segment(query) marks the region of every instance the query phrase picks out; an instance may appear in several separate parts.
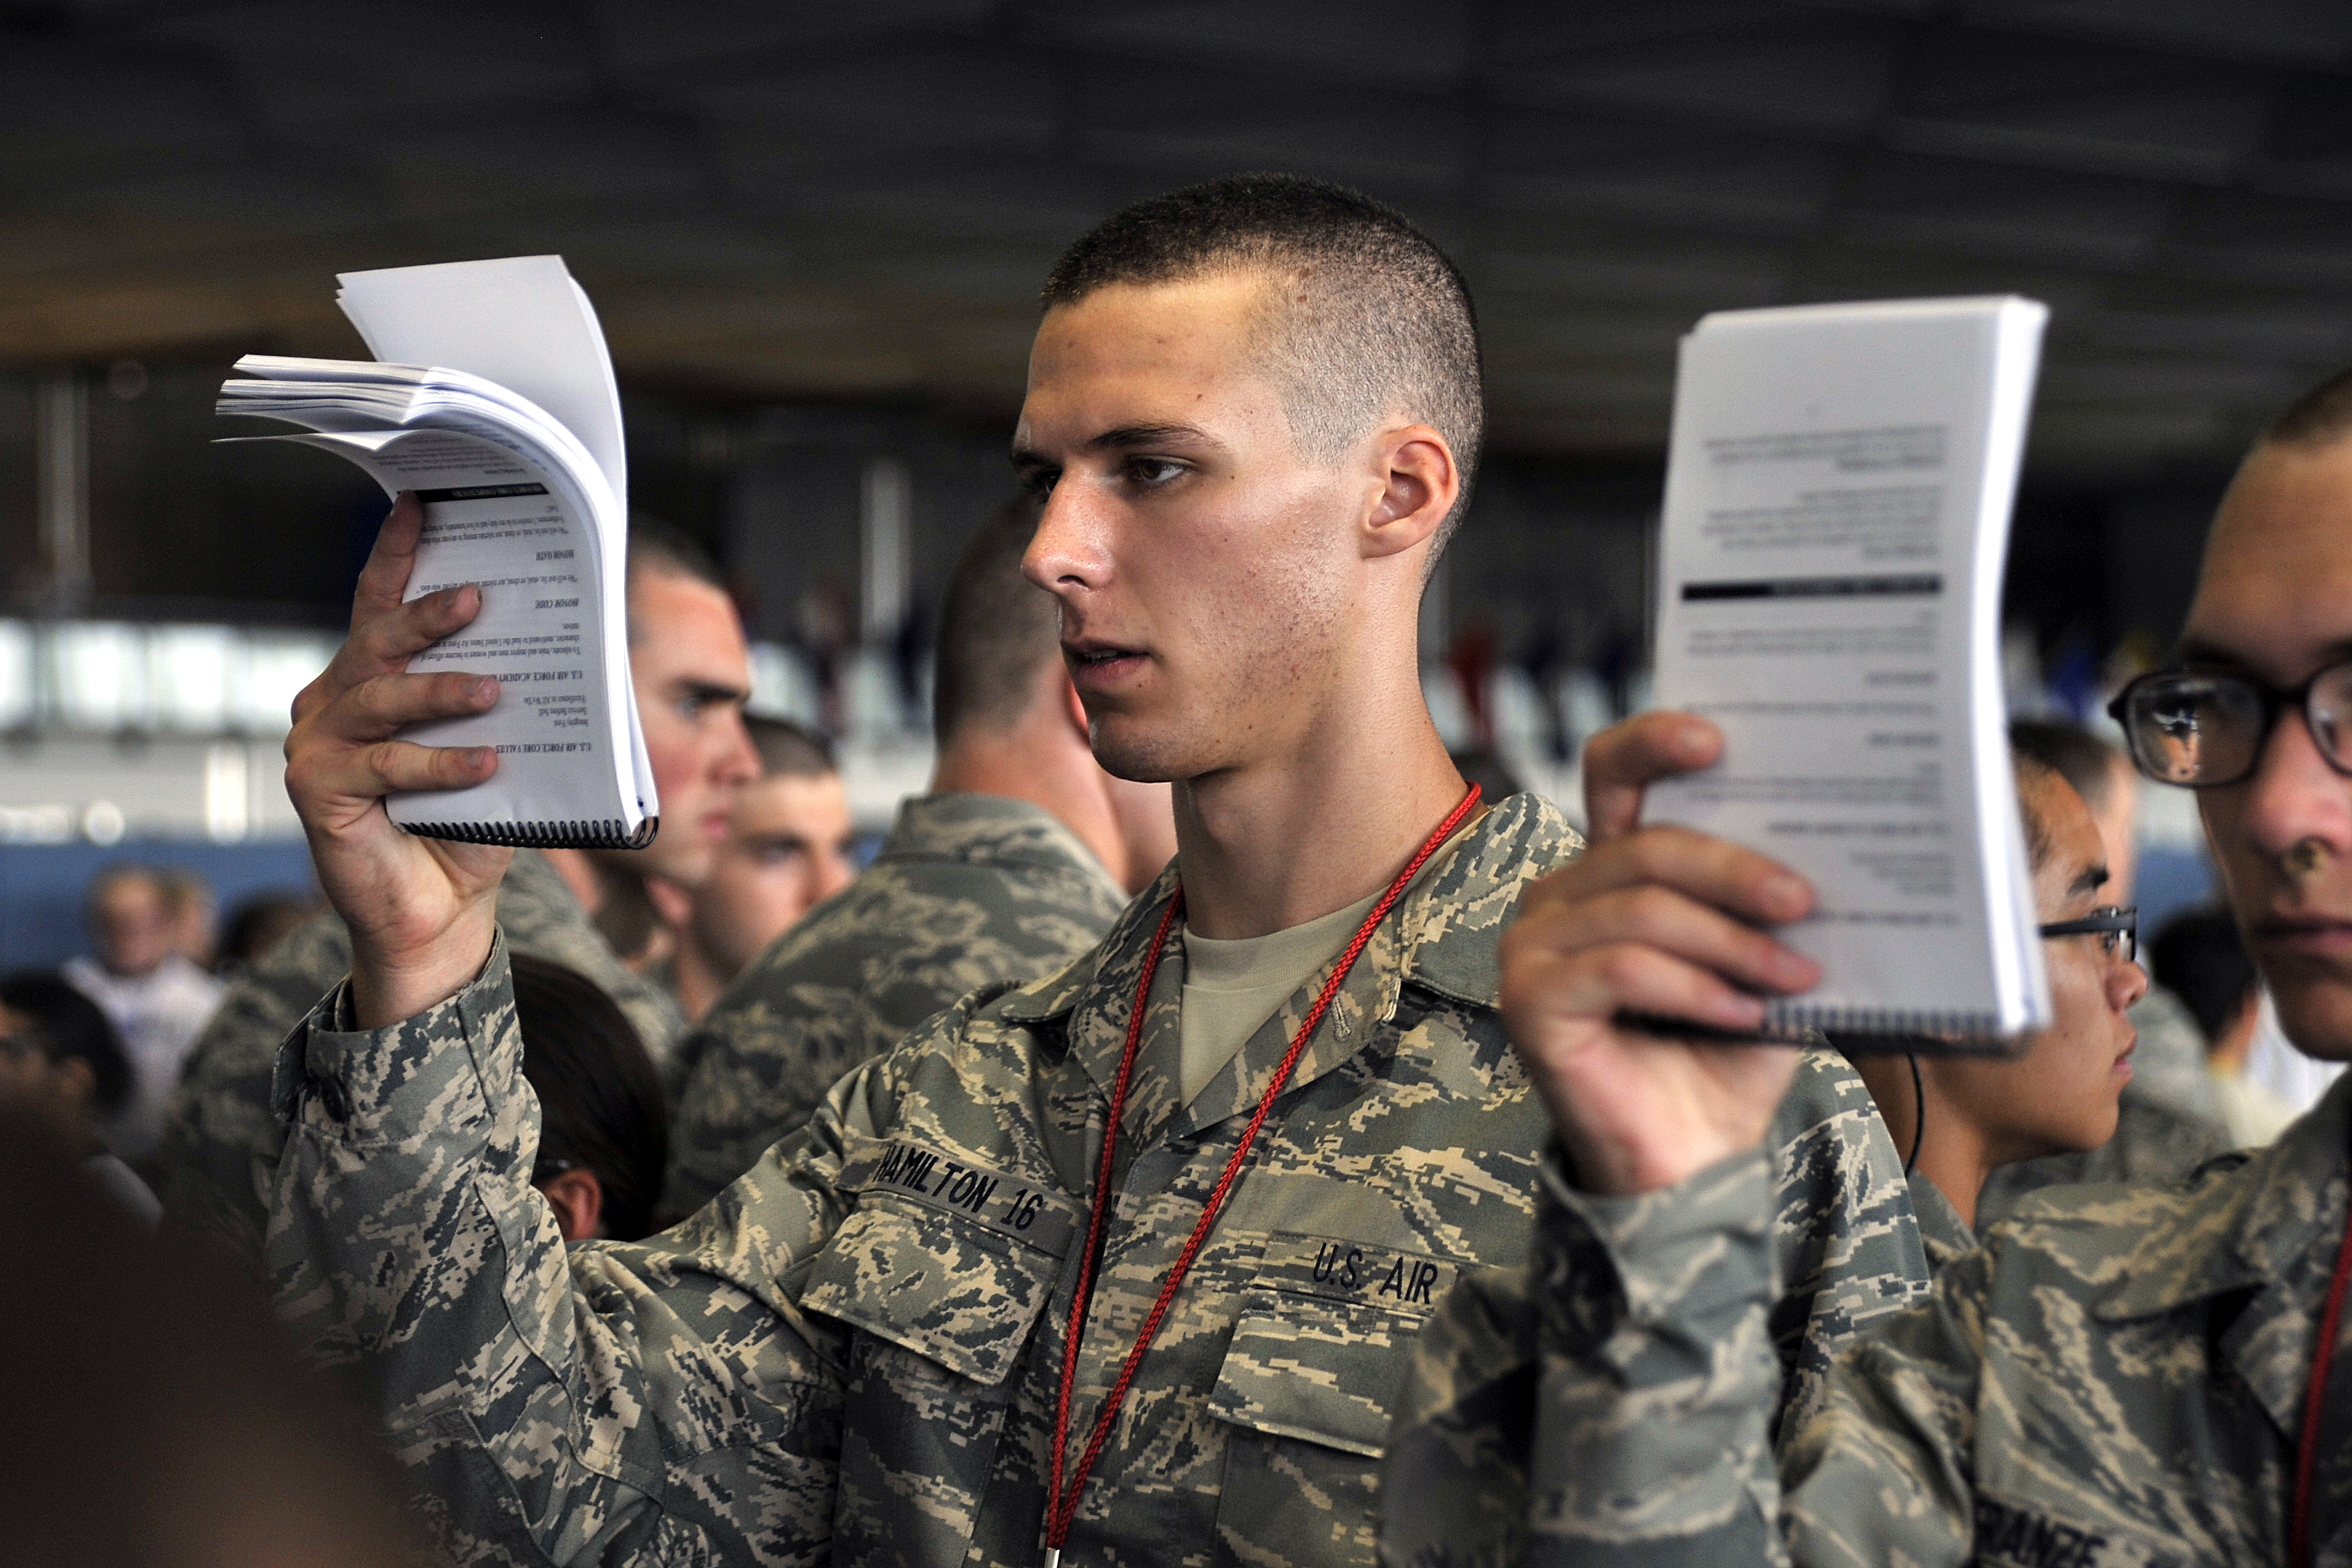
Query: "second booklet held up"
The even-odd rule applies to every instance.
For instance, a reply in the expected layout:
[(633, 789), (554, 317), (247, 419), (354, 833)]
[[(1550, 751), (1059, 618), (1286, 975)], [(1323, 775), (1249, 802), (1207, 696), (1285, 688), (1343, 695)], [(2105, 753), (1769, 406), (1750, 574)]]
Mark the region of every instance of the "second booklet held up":
[(2051, 1011), (2006, 732), (1999, 622), (2003, 559), (2046, 308), (2003, 297), (1797, 307), (1710, 314), (1682, 342), (1661, 543), (1654, 676), (1657, 706), (1704, 714), (1723, 730), (1727, 748), (1717, 766), (1652, 787), (1645, 819), (1683, 824), (1759, 850), (1807, 877), (1818, 894), (1814, 914), (1778, 934), (1822, 966), (1816, 990), (1772, 1004), (1773, 1031), (1832, 1030), (1863, 1049), (1984, 1049), (2047, 1024)]
[(543, 256), (342, 274), (339, 303), (379, 359), (377, 363), (247, 356), (221, 392), (219, 414), (264, 416), (306, 426), (312, 434), (244, 438), (297, 442), (326, 448), (365, 469), (389, 494), (413, 490), (425, 507), (425, 526), (405, 598), (471, 583), (481, 587), (482, 607), (472, 623), (415, 657), (410, 670), (497, 676), (502, 684), (498, 704), (480, 715), (410, 727), (402, 738), (436, 746), (491, 745), (499, 755), (497, 773), (466, 789), (393, 795), (386, 806), (394, 822), (419, 836), (539, 847), (643, 847), (656, 833), (658, 806), (630, 677), (626, 632), (626, 473), (618, 397), (605, 343), (592, 307), (559, 257)]

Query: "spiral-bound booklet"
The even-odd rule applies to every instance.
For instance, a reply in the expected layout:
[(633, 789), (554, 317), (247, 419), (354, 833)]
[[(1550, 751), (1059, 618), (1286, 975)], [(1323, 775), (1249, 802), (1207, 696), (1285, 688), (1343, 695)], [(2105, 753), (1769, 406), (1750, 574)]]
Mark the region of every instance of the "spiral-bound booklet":
[(1832, 1031), (1851, 1048), (1986, 1050), (2046, 1024), (2051, 1012), (2007, 742), (1998, 626), (2003, 563), (2046, 308), (2004, 297), (1792, 307), (1710, 314), (1682, 342), (1659, 556), (1654, 688), (1657, 705), (1706, 714), (1726, 732), (1726, 755), (1716, 767), (1652, 788), (1644, 814), (1755, 847), (1808, 877), (1819, 893), (1815, 914), (1780, 934), (1822, 966), (1815, 991), (1774, 1004), (1775, 1032)]
[(412, 727), (403, 737), (434, 746), (492, 745), (500, 763), (491, 779), (466, 789), (399, 795), (386, 802), (392, 818), (413, 834), (475, 842), (539, 847), (643, 847), (656, 833), (658, 807), (630, 678), (625, 616), (626, 473), (618, 400), (608, 353), (592, 307), (559, 257), (533, 257), (342, 274), (340, 301), (378, 363), (246, 356), (221, 391), (219, 414), (267, 417), (306, 427), (307, 434), (234, 438), (295, 442), (328, 449), (367, 470), (389, 494), (414, 490), (425, 507), (425, 529), (407, 597), (467, 583), (482, 588), (483, 607), (472, 624), (415, 658), (410, 669), (496, 675), (503, 687), (498, 705), (481, 715)]

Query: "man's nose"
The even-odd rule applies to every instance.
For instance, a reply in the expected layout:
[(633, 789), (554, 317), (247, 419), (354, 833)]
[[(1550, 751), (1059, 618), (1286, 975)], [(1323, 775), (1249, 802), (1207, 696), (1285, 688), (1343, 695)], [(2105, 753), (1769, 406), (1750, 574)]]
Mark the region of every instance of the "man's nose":
[(1057, 594), (1076, 587), (1098, 588), (1108, 579), (1108, 563), (1098, 517), (1095, 516), (1082, 482), (1066, 478), (1049, 494), (1021, 565), (1024, 575), (1037, 586)]
[(2116, 965), (2110, 986), (2117, 1013), (2126, 1011), (2145, 996), (2150, 985), (2150, 978), (2147, 971), (2137, 962), (2125, 962)]
[(2320, 752), (2299, 708), (2284, 712), (2265, 742), (2254, 772), (2244, 786), (2248, 793), (2242, 820), (2243, 831), (2268, 855), (2283, 856), (2306, 841), (2315, 839), (2339, 856), (2352, 850), (2352, 779), (2336, 771)]
[(749, 782), (761, 776), (761, 764), (739, 710), (730, 710), (724, 727), (725, 739), (714, 774), (719, 782), (735, 785)]

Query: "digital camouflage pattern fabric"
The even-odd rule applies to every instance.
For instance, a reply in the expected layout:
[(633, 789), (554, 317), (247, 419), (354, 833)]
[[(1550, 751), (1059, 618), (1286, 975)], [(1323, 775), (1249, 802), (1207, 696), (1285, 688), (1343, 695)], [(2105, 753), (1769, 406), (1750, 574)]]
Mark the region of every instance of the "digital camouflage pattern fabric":
[[(1173, 871), (1133, 905), (1098, 947), (1048, 980), (976, 991), (831, 1090), (814, 1117), (691, 1219), (646, 1243), (564, 1246), (545, 1202), (527, 1186), (537, 1115), (520, 1081), (503, 956), (466, 991), (421, 1017), (373, 1033), (340, 1033), (331, 1004), (288, 1041), (278, 1102), (291, 1122), (269, 1243), (282, 1310), (326, 1360), (373, 1367), (397, 1447), (436, 1501), (446, 1552), (463, 1562), (704, 1561), (1036, 1566), (1055, 1385), (1092, 1173), (1144, 950), (1173, 888)], [(1549, 805), (1521, 795), (1463, 830), (1384, 921), (1339, 992), (1147, 1361), (1082, 1504), (1068, 1550), (1083, 1564), (1369, 1563), (1388, 1411), (1415, 1334), (1461, 1271), (1525, 1257), (1544, 1120), (1494, 1011), (1497, 942), (1528, 879), (1566, 861), (1578, 841)], [(1183, 956), (1172, 943), (1149, 1004), (1095, 1304), (1081, 1346), (1073, 1418), (1082, 1433), (1321, 978), (1311, 979), (1188, 1107), (1172, 1095)]]
[[(159, 1190), (171, 1222), (208, 1236), (234, 1255), (258, 1262), (274, 1167), (286, 1131), (272, 1111), (270, 1083), (280, 1047), (292, 1029), (349, 972), (352, 954), (341, 919), (329, 911), (298, 927), (234, 984), (191, 1052), (169, 1111), (159, 1158)], [(553, 866), (536, 851), (518, 852), (499, 893), (499, 921), (516, 949), (566, 965), (599, 984), (622, 1006), (657, 1063), (664, 1062), (684, 1022), (667, 994), (629, 971), (613, 955)]]
[[(1558, 1276), (1541, 1308), (1551, 1368), (1538, 1401), (1529, 1562), (1549, 1563), (1706, 1563), (1881, 1568), (1882, 1564), (2213, 1565), (2284, 1562), (2294, 1455), (2320, 1314), (2345, 1221), (2352, 1078), (2267, 1151), (2217, 1161), (2183, 1186), (2076, 1188), (2038, 1195), (1945, 1271), (1922, 1304), (1885, 1322), (1837, 1364), (1820, 1412), (1788, 1436), (1776, 1470), (1766, 1436), (1779, 1370), (1759, 1342), (1769, 1292), (1769, 1171), (1760, 1155), (1727, 1162), (1678, 1189), (1624, 1203), (1570, 1197), (1538, 1246), (1605, 1255), (1612, 1268)], [(2339, 1358), (2322, 1414), (2312, 1561), (2338, 1568), (2352, 1558), (2352, 1361)], [(1399, 1563), (1448, 1562), (1433, 1525), (1397, 1543)]]
[[(694, 1217), (646, 1244), (563, 1246), (547, 1205), (527, 1185), (536, 1115), (519, 1082), (506, 966), (499, 953), (470, 988), (421, 1017), (373, 1033), (340, 1033), (331, 1005), (288, 1042), (279, 1090), (290, 1133), (270, 1239), (281, 1309), (326, 1359), (373, 1366), (397, 1446), (436, 1500), (446, 1549), (461, 1561), (706, 1560), (1034, 1567), (1039, 1561), (1055, 1387), (1093, 1167), (1146, 946), (1173, 889), (1173, 872), (1133, 905), (1097, 949), (1048, 980), (974, 992), (831, 1090), (815, 1116)], [(1080, 1508), (1066, 1551), (1080, 1564), (1360, 1564), (1373, 1561), (1381, 1457), (1417, 1335), (1462, 1274), (1525, 1261), (1547, 1123), (1494, 1010), (1498, 941), (1528, 879), (1566, 861), (1578, 840), (1549, 805), (1520, 795), (1462, 831), (1391, 912), (1338, 994), (1144, 1365)], [(1080, 1345), (1073, 1418), (1081, 1436), (1322, 976), (1309, 980), (1189, 1106), (1175, 1103), (1182, 944), (1171, 943), (1148, 1007), (1095, 1303)], [(1821, 1133), (1795, 1139), (1794, 1179), (1859, 1223), (1819, 1226), (1817, 1287), (1782, 1321), (1832, 1321), (1876, 1308), (1883, 1255), (1905, 1246), (1907, 1208), (1884, 1209), (1846, 1074)]]
[(2174, 994), (2153, 986), (2129, 1014), (2139, 1037), (2133, 1057), (2134, 1075), (2123, 1089), (2116, 1134), (2095, 1150), (2051, 1155), (2002, 1166), (1993, 1173), (1979, 1195), (1979, 1223), (1985, 1229), (2010, 1214), (2030, 1194), (2052, 1186), (2111, 1182), (2161, 1184), (2184, 1181), (2207, 1161), (2229, 1150), (2232, 1142), (2205, 1067), (2206, 1041), (2193, 1016)]
[(1907, 1185), (1931, 1276), (1939, 1275), (1947, 1265), (1975, 1248), (1978, 1240), (1972, 1228), (1937, 1186), (1926, 1176), (1916, 1172), (1908, 1178)]
[[(1417, 1346), (1390, 1443), (1384, 1489), (1394, 1500), (1383, 1529), (1382, 1557), (1399, 1564), (1506, 1564), (1520, 1559), (1528, 1519), (1537, 1397), (1559, 1374), (1545, 1316), (1561, 1298), (1583, 1310), (1618, 1278), (1607, 1257), (1572, 1220), (1562, 1154), (1555, 1143), (1544, 1162), (1538, 1250), (1529, 1266), (1475, 1273), (1447, 1300)], [(1751, 1236), (1769, 1279), (1789, 1282), (1752, 1321), (1739, 1321), (1739, 1351), (1756, 1349), (1773, 1362), (1774, 1418), (1799, 1422), (1822, 1402), (1833, 1357), (1869, 1327), (1895, 1314), (1925, 1290), (1929, 1271), (1901, 1161), (1861, 1079), (1834, 1050), (1809, 1047), (1766, 1140), (1774, 1155), (1755, 1158), (1769, 1193)], [(1718, 1265), (1716, 1253), (1679, 1254), (1673, 1267), (1706, 1271)], [(1711, 1339), (1687, 1348), (1704, 1354)], [(1693, 1326), (1712, 1335), (1721, 1324)]]
[(673, 1114), (666, 1213), (690, 1214), (746, 1170), (779, 1138), (802, 1127), (839, 1078), (896, 1045), (919, 1025), (983, 984), (1032, 981), (1057, 970), (1093, 946), (1118, 918), (1128, 897), (1075, 834), (1038, 805), (1004, 797), (958, 793), (908, 800), (876, 859), (850, 887), (811, 912), (758, 957), (719, 999), (681, 1052), (690, 1065)]

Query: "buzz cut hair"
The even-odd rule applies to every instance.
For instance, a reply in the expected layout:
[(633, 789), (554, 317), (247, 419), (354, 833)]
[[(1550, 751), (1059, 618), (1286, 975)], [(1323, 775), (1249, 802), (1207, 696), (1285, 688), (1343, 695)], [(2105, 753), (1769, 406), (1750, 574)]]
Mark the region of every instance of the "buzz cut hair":
[(2255, 450), (2272, 447), (2309, 449), (2328, 446), (2352, 433), (2352, 368), (2337, 372), (2303, 393), (2266, 427), (2255, 444)]
[[(688, 580), (731, 595), (724, 576), (712, 555), (697, 539), (662, 520), (642, 513), (630, 517), (626, 549), (625, 583), (633, 590), (637, 578), (645, 574)], [(627, 636), (632, 647), (640, 640), (633, 592), (629, 595)]]
[(753, 747), (761, 761), (763, 777), (822, 778), (835, 774), (838, 769), (832, 747), (820, 733), (787, 720), (767, 715), (746, 714), (742, 720)]
[(686, 578), (726, 592), (726, 579), (710, 552), (699, 541), (667, 521), (642, 513), (630, 518), (627, 548), (627, 569), (631, 575), (646, 571), (667, 576)]
[(1465, 514), (1486, 432), (1481, 350), (1473, 301), (1457, 268), (1430, 239), (1398, 212), (1354, 190), (1280, 173), (1223, 177), (1128, 206), (1076, 242), (1054, 267), (1042, 290), (1045, 310), (1071, 305), (1108, 286), (1170, 284), (1226, 274), (1262, 273), (1277, 291), (1259, 324), (1262, 351), (1275, 376), (1297, 448), (1309, 460), (1329, 462), (1392, 414), (1430, 425), (1444, 437), (1461, 477), (1461, 492), (1433, 542), (1433, 563)]
[(1001, 504), (974, 531), (950, 575), (944, 597), (936, 652), (933, 713), (935, 741), (942, 747), (967, 729), (1003, 732), (1016, 724), (1034, 700), (1042, 667), (1060, 659), (1058, 603), (1023, 575), (1020, 563), (1035, 531), (1042, 509), (1039, 498), (1022, 494)]

